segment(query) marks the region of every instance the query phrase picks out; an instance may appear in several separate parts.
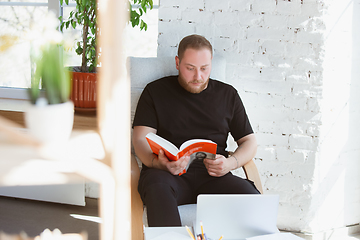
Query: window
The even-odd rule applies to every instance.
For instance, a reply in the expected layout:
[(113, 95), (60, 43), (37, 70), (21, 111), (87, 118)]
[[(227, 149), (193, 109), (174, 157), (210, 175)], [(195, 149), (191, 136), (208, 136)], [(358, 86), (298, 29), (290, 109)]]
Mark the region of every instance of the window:
[[(5, 1), (0, 2), (0, 29), (2, 29), (0, 37), (2, 42), (9, 40), (11, 42), (16, 41), (16, 44), (5, 51), (2, 51), (0, 55), (0, 86), (10, 88), (15, 88), (14, 94), (18, 96), (22, 95), (18, 88), (23, 88), (29, 86), (31, 73), (30, 58), (30, 44), (25, 38), (25, 34), (28, 30), (32, 21), (39, 21), (48, 10), (48, 5), (47, 1), (41, 0), (31, 2), (27, 1), (17, 2), (10, 1), (4, 2)], [(0, 93), (5, 91), (4, 94), (13, 95), (4, 89), (1, 89)]]
[[(30, 56), (30, 43), (27, 39), (26, 34), (29, 30), (32, 22), (42, 21), (42, 20), (49, 10), (54, 11), (58, 15), (62, 14), (66, 18), (75, 7), (75, 1), (71, 0), (70, 6), (65, 6), (62, 10), (59, 5), (59, 0), (0, 0), (0, 41), (12, 40), (10, 42), (16, 40), (14, 45), (9, 48), (5, 51), (0, 51), (0, 98), (8, 98), (27, 99), (26, 88), (30, 86), (32, 66)], [(148, 23), (148, 31), (140, 31), (138, 27), (134, 29), (130, 26), (125, 29), (126, 37), (126, 45), (127, 55), (132, 56), (140, 56), (147, 57), (156, 56), (157, 46), (158, 1), (154, 1), (154, 9), (150, 11), (144, 16), (144, 20)], [(72, 49), (66, 63), (65, 64), (69, 66), (79, 66), (81, 61), (80, 56), (77, 56)], [(75, 34), (76, 38), (80, 38), (81, 29), (73, 30), (69, 29), (64, 32), (65, 36)], [(16, 37), (16, 39), (8, 37)]]

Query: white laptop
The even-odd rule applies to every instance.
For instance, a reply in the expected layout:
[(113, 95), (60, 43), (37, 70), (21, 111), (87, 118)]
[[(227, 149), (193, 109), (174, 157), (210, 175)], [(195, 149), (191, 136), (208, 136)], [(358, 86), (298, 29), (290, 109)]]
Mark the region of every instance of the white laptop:
[(278, 195), (236, 194), (206, 194), (197, 196), (197, 204), (196, 223), (194, 223), (194, 231), (197, 235), (201, 233), (200, 221), (203, 226), (203, 231), (207, 237), (213, 240), (217, 240), (222, 236), (223, 236), (222, 240), (241, 240), (256, 236), (268, 234), (278, 233), (279, 231), (276, 225), (278, 209), (279, 197)]

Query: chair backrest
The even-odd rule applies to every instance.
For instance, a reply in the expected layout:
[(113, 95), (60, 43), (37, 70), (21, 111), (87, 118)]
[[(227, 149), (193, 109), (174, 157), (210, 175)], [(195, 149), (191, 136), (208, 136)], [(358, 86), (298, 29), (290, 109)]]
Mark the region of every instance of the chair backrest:
[[(155, 80), (166, 76), (173, 75), (177, 75), (178, 73), (175, 62), (175, 57), (153, 57), (147, 58), (133, 57), (129, 57), (127, 62), (129, 74), (131, 81), (131, 102), (132, 120), (134, 115), (138, 100), (145, 86), (149, 83)], [(218, 56), (214, 56), (212, 63), (212, 69), (210, 77), (218, 80), (225, 81), (226, 61), (224, 58)]]
[[(177, 75), (178, 71), (176, 68), (175, 57), (153, 57), (149, 58), (129, 57), (127, 60), (127, 67), (131, 81), (131, 115), (133, 119), (139, 98), (145, 86), (149, 83), (159, 78), (171, 75)], [(210, 77), (221, 81), (225, 81), (226, 65), (226, 60), (219, 56), (214, 56), (212, 63), (212, 69)], [(185, 205), (179, 206), (179, 212), (184, 225), (192, 226), (196, 215), (196, 204)], [(262, 192), (260, 178), (256, 166), (252, 160), (243, 167), (245, 173), (247, 178), (253, 180), (260, 191)], [(143, 216), (137, 223), (138, 227), (133, 229), (141, 229), (143, 222), (147, 227), (147, 221), (146, 210)], [(140, 204), (133, 209), (138, 208), (139, 212), (142, 208), (141, 200), (138, 195)], [(134, 186), (137, 186), (137, 182), (139, 173), (137, 168), (136, 182), (134, 182)], [(232, 139), (227, 144), (236, 144)], [(249, 171), (245, 171), (247, 166), (249, 166)], [(141, 165), (139, 159), (138, 161), (139, 166)], [(136, 187), (132, 188), (136, 190)]]

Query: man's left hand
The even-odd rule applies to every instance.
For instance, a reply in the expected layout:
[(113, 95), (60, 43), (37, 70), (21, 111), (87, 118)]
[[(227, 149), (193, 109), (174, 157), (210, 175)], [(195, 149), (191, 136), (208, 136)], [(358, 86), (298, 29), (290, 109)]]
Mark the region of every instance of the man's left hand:
[(234, 169), (234, 162), (230, 159), (226, 158), (222, 155), (217, 154), (215, 160), (209, 159), (204, 159), (204, 163), (206, 167), (209, 174), (209, 175), (217, 177), (220, 177), (226, 174), (233, 169)]

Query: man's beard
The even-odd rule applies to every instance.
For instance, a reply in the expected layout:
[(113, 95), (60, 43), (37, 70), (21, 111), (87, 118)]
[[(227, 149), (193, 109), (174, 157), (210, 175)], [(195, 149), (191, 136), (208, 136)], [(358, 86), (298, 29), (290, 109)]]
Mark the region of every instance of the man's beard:
[[(191, 93), (195, 93), (196, 94), (202, 92), (205, 88), (206, 90), (209, 81), (209, 77), (207, 80), (194, 80), (188, 83), (183, 79), (180, 73), (179, 74), (178, 81), (181, 86), (187, 91)], [(204, 83), (197, 87), (192, 87), (190, 84), (193, 83)]]

